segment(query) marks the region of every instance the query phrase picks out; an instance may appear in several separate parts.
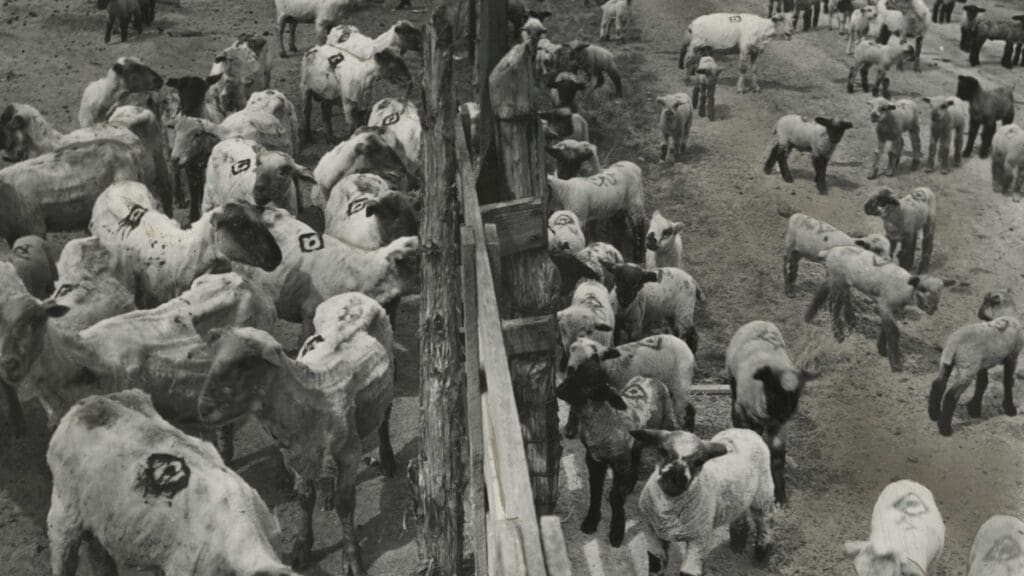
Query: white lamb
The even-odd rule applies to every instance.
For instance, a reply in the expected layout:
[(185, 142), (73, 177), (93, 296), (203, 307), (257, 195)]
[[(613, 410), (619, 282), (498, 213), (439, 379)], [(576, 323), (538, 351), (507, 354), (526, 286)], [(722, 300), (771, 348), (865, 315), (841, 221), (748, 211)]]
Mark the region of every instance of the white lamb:
[(689, 576), (702, 576), (705, 557), (713, 547), (716, 528), (729, 525), (731, 548), (738, 553), (744, 550), (752, 521), (754, 530), (754, 557), (757, 562), (766, 562), (773, 549), (774, 512), (773, 490), (768, 447), (756, 433), (748, 430), (728, 429), (717, 434), (709, 441), (703, 441), (692, 433), (680, 431), (640, 430), (631, 432), (637, 440), (659, 448), (660, 460), (640, 494), (639, 507), (647, 549), (649, 574), (662, 574), (667, 568), (669, 542), (677, 542), (683, 559), (680, 572)]
[(872, 168), (867, 178), (872, 179), (878, 177), (880, 156), (889, 142), (889, 162), (887, 176), (894, 177), (901, 158), (904, 144), (903, 133), (909, 133), (912, 150), (912, 158), (911, 171), (915, 170), (919, 167), (921, 155), (920, 128), (919, 111), (915, 102), (910, 99), (903, 99), (893, 102), (883, 97), (876, 97), (869, 101), (871, 122), (875, 124), (877, 142), (873, 157)]
[(575, 213), (583, 224), (593, 221), (611, 218), (621, 213), (625, 213), (627, 227), (634, 241), (636, 253), (643, 251), (643, 235), (645, 231), (645, 208), (642, 175), (641, 169), (635, 164), (626, 160), (613, 164), (598, 174), (587, 178), (577, 177), (564, 180), (552, 175), (547, 176), (549, 188), (551, 193), (550, 204), (552, 209), (566, 209)]
[(794, 286), (797, 277), (800, 259), (805, 259), (818, 263), (825, 262), (820, 253), (838, 246), (860, 246), (882, 257), (889, 257), (891, 248), (890, 241), (882, 234), (873, 233), (859, 238), (853, 237), (825, 222), (801, 213), (796, 213), (789, 218), (783, 257), (786, 296), (793, 297), (795, 293)]
[(768, 19), (751, 14), (715, 13), (701, 16), (693, 20), (687, 28), (679, 58), (679, 67), (684, 70), (684, 80), (688, 81), (690, 76), (694, 73), (700, 57), (708, 50), (715, 51), (730, 51), (738, 48), (740, 57), (740, 73), (737, 87), (738, 93), (745, 93), (747, 89), (749, 71), (751, 88), (755, 93), (760, 91), (757, 76), (757, 60), (767, 47), (770, 39), (783, 37), (788, 40), (792, 38), (793, 26), (793, 15), (789, 13), (778, 13)]
[(847, 541), (844, 545), (844, 556), (852, 559), (858, 576), (870, 576), (883, 573), (923, 576), (936, 574), (937, 561), (944, 547), (945, 526), (932, 494), (925, 486), (910, 480), (900, 480), (887, 485), (876, 501), (872, 514), (870, 539), (866, 541)]
[(418, 52), (422, 50), (422, 31), (407, 20), (400, 20), (373, 39), (363, 34), (356, 27), (348, 25), (334, 26), (328, 35), (326, 44), (335, 46), (356, 57), (366, 60), (371, 59), (373, 55), (388, 49), (393, 49), (403, 53), (410, 50)]
[(938, 143), (938, 153), (943, 175), (949, 172), (949, 155), (951, 139), (953, 143), (953, 165), (958, 168), (961, 163), (964, 135), (969, 123), (970, 118), (969, 103), (954, 96), (923, 97), (923, 100), (931, 106), (931, 119), (930, 140), (926, 168), (926, 172), (932, 172), (935, 168), (935, 161), (936, 143)]
[(645, 263), (646, 268), (671, 267), (683, 269), (683, 259), (682, 240), (680, 234), (683, 225), (678, 222), (673, 222), (664, 217), (659, 211), (655, 211), (651, 217), (645, 241), (646, 248)]
[(108, 71), (105, 77), (91, 83), (83, 90), (78, 117), (80, 127), (84, 128), (104, 121), (122, 95), (133, 92), (142, 92), (160, 89), (163, 83), (161, 76), (136, 58), (130, 57), (120, 57)]
[(674, 161), (680, 162), (687, 145), (693, 116), (693, 107), (690, 96), (684, 93), (679, 93), (657, 97), (657, 101), (662, 107), (659, 117), (659, 128), (661, 132), (663, 141), (660, 149), (661, 153), (660, 160), (665, 161), (669, 150), (671, 150)]
[(563, 359), (567, 361), (571, 344), (579, 338), (589, 338), (606, 347), (612, 347), (615, 322), (615, 311), (613, 307), (612, 298), (607, 288), (599, 281), (588, 279), (577, 283), (570, 306), (557, 312), (558, 321), (563, 354)]
[(997, 193), (1010, 193), (1015, 202), (1020, 202), (1024, 195), (1024, 129), (1016, 124), (1009, 123), (1002, 126), (997, 129), (993, 138), (992, 145), (991, 170), (993, 191)]
[[(609, 0), (601, 6), (602, 16), (600, 26), (600, 40), (622, 40), (624, 31), (628, 27), (631, 20), (630, 8), (631, 0)], [(614, 34), (611, 30), (614, 23)]]
[(869, 39), (863, 39), (857, 45), (854, 51), (854, 62), (850, 68), (847, 80), (847, 93), (854, 93), (854, 81), (859, 71), (862, 89), (865, 93), (869, 91), (868, 73), (873, 66), (876, 70), (876, 80), (871, 89), (872, 96), (879, 96), (879, 90), (884, 98), (890, 98), (888, 73), (893, 64), (901, 66), (904, 61), (913, 60), (915, 56), (915, 48), (913, 44), (904, 40), (897, 44), (881, 44)]
[(872, 4), (853, 11), (848, 24), (849, 34), (846, 53), (852, 54), (855, 46), (866, 37), (874, 24), (877, 20), (878, 14), (877, 9)]
[(597, 147), (594, 143), (568, 138), (551, 145), (545, 145), (545, 151), (556, 160), (555, 174), (560, 178), (566, 179), (576, 177), (591, 177), (602, 171)]
[(231, 138), (219, 142), (212, 150), (206, 169), (202, 211), (204, 213), (230, 202), (246, 202), (261, 206), (272, 202), (278, 207), (284, 208), (297, 215), (301, 212), (301, 199), (300, 180), (315, 182), (310, 170), (298, 164), (287, 154), (275, 151), (268, 151), (256, 142), (240, 138)]
[(991, 517), (979, 528), (971, 547), (968, 561), (969, 569), (968, 576), (987, 576), (1001, 573), (1010, 575), (1024, 573), (1024, 556), (1020, 552), (1024, 547), (1024, 522), (1014, 516), (996, 515)]
[(586, 246), (585, 236), (579, 219), (576, 214), (568, 210), (560, 210), (551, 214), (548, 220), (548, 248), (550, 252), (563, 251), (575, 254)]
[(383, 128), (383, 138), (398, 154), (406, 168), (406, 172), (415, 177), (421, 177), (421, 137), (422, 131), (420, 117), (414, 103), (405, 98), (385, 98), (375, 103), (370, 113), (367, 125), (371, 127), (379, 126)]

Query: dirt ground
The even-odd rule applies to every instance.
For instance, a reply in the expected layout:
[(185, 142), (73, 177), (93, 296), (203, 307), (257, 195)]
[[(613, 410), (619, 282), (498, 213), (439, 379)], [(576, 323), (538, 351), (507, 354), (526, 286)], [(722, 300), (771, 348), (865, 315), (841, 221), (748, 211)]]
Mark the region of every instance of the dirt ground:
[[(780, 325), (794, 356), (822, 371), (822, 378), (810, 385), (792, 431), (787, 469), (791, 503), (778, 514), (776, 555), (765, 571), (721, 546), (708, 558), (704, 573), (721, 576), (853, 574), (841, 553), (843, 540), (866, 538), (874, 499), (888, 481), (915, 478), (933, 490), (946, 522), (946, 544), (937, 575), (963, 575), (974, 531), (992, 513), (1024, 515), (1024, 419), (1002, 416), (1000, 387), (989, 390), (981, 419), (970, 419), (958, 409), (952, 438), (941, 438), (925, 412), (925, 398), (944, 338), (957, 327), (973, 321), (981, 296), (990, 289), (1019, 287), (1024, 266), (1020, 230), (1024, 206), (991, 192), (988, 161), (973, 158), (951, 174), (908, 172), (908, 157), (897, 177), (866, 180), (874, 138), (863, 93), (846, 94), (845, 38), (825, 27), (772, 44), (760, 61), (762, 94), (736, 94), (737, 58), (722, 56), (717, 121), (697, 120), (682, 164), (657, 163), (656, 96), (686, 90), (675, 61), (685, 23), (703, 13), (722, 10), (763, 14), (762, 0), (640, 0), (633, 3), (634, 23), (626, 42), (612, 46), (624, 76), (625, 96), (616, 100), (604, 89), (585, 98), (584, 110), (604, 162), (631, 160), (643, 167), (649, 207), (684, 223), (685, 264), (710, 298), (698, 317), (701, 342), (697, 368), (701, 380), (717, 381), (731, 332), (747, 321), (764, 318)], [(858, 305), (858, 329), (843, 345), (833, 342), (826, 315), (810, 326), (803, 323), (803, 311), (823, 276), (819, 265), (803, 264), (796, 299), (782, 293), (781, 263), (786, 214), (802, 211), (851, 232), (881, 231), (880, 222), (863, 214), (864, 199), (883, 184), (899, 191), (927, 185), (938, 194), (938, 226), (933, 273), (959, 281), (944, 294), (938, 313), (901, 323), (907, 371), (895, 375), (873, 350), (878, 318), (864, 302)], [(158, 4), (156, 27), (124, 43), (102, 44), (103, 16), (91, 2), (59, 0), (7, 0), (0, 11), (0, 103), (31, 102), (63, 131), (74, 129), (81, 89), (121, 55), (138, 55), (166, 76), (205, 74), (214, 54), (242, 31), (264, 32), (275, 46), (273, 5), (268, 0), (184, 1), (181, 9)], [(50, 480), (44, 461), (47, 433), (41, 409), (29, 403), (29, 437), (16, 441), (0, 433), (0, 574), (47, 574), (48, 550), (45, 529)], [(582, 448), (576, 440), (565, 442), (559, 510), (576, 574), (603, 576), (646, 574), (642, 540), (635, 525), (637, 491), (629, 498), (626, 543), (618, 550), (607, 546), (607, 518), (594, 536), (583, 536), (578, 529), (588, 497)], [(384, 480), (375, 468), (360, 472), (358, 523), (364, 558), (371, 574), (410, 574), (415, 567), (415, 534), (403, 480)], [(830, 196), (821, 197), (814, 190), (809, 157), (793, 155), (794, 185), (761, 173), (772, 126), (780, 114), (843, 116), (855, 123), (840, 145), (829, 168)], [(922, 72), (893, 72), (893, 97), (952, 94), (967, 57), (957, 49), (958, 24), (932, 27), (925, 42)], [(405, 305), (397, 340), (410, 350), (398, 356), (400, 396), (391, 422), (400, 465), (416, 454), (417, 397), (416, 308)], [(236, 466), (272, 505), (281, 501), (272, 447), (257, 429), (247, 427)], [(600, 12), (572, 0), (545, 0), (555, 14), (547, 23), (552, 40), (596, 39)], [(413, 12), (392, 12), (390, 0), (354, 14), (352, 21), (367, 33), (377, 34), (401, 16), (422, 23), (430, 6), (416, 0)], [(315, 550), (319, 562), (306, 575), (335, 574), (338, 534), (335, 518), (319, 514)], [(728, 425), (727, 397), (698, 397), (698, 434), (707, 438)], [(299, 59), (274, 56), (274, 85), (298, 103)], [(986, 82), (1019, 83), (1021, 72), (1000, 68), (998, 48), (987, 46), (976, 74)], [(299, 155), (311, 167), (328, 147), (321, 139)], [(1008, 13), (1016, 0), (981, 0), (994, 14)], [(299, 48), (312, 44), (312, 26), (300, 26)], [(279, 338), (294, 342), (294, 327), (281, 325)], [(9, 430), (5, 411), (0, 411), (0, 430)], [(182, 31), (200, 32), (196, 37), (171, 36)]]

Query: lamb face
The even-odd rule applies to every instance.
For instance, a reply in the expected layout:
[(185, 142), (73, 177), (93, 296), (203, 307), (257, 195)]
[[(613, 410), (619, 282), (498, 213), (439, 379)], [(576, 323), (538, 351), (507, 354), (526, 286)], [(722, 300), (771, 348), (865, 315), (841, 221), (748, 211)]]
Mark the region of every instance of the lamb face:
[(825, 127), (830, 142), (834, 145), (839, 143), (847, 130), (851, 129), (854, 125), (850, 122), (839, 118), (834, 118), (816, 117), (815, 122)]
[(956, 280), (943, 279), (928, 275), (921, 275), (917, 276), (911, 276), (908, 280), (908, 284), (913, 287), (913, 300), (915, 305), (924, 311), (929, 315), (934, 315), (938, 308), (941, 294), (944, 287), (948, 287), (956, 284)]
[(988, 321), (1005, 316), (1017, 316), (1017, 310), (1013, 296), (1010, 291), (1005, 290), (1003, 291), (992, 291), (985, 294), (982, 304), (978, 312), (978, 318), (984, 321)]
[(900, 205), (899, 199), (891, 188), (886, 187), (878, 190), (864, 205), (864, 213), (868, 215), (881, 217), (889, 210), (893, 208), (899, 209)]
[(793, 32), (793, 14), (788, 12), (773, 15), (771, 19), (773, 23), (773, 35), (777, 38), (784, 38), (787, 40), (791, 40)]
[(605, 402), (617, 410), (626, 410), (628, 406), (610, 382), (607, 374), (601, 366), (599, 357), (595, 354), (585, 360), (577, 366), (568, 368), (565, 380), (556, 388), (556, 397), (566, 402), (571, 406), (576, 407), (582, 406), (589, 401)]
[(621, 309), (625, 309), (634, 301), (645, 283), (661, 281), (656, 271), (646, 270), (634, 263), (613, 264), (612, 270), (615, 280), (615, 287)]
[(655, 211), (651, 219), (645, 243), (647, 249), (655, 252), (669, 247), (675, 240), (682, 229), (682, 223), (673, 222), (661, 215), (660, 211)]
[(870, 99), (869, 106), (871, 107), (870, 116), (871, 122), (876, 124), (885, 116), (896, 109), (896, 106), (888, 99), (880, 97)]
[(884, 236), (880, 234), (874, 233), (855, 240), (854, 244), (881, 257), (888, 258), (890, 253), (891, 245), (890, 241)]
[(706, 462), (711, 459), (725, 454), (729, 451), (725, 445), (715, 442), (705, 442), (695, 435), (684, 431), (637, 430), (629, 432), (639, 441), (657, 447), (660, 458), (659, 467), (660, 475), (658, 483), (663, 492), (670, 497), (676, 497), (684, 493), (697, 478)]
[(315, 182), (312, 172), (306, 168), (296, 163), (289, 155), (275, 151), (269, 151), (256, 155), (256, 179), (253, 189), (253, 198), (258, 206), (273, 202), (279, 206), (287, 206), (289, 194), (294, 183), (296, 195), (300, 194), (297, 180), (301, 179), (310, 182)]
[(204, 151), (211, 149), (219, 139), (207, 129), (213, 125), (198, 118), (182, 116), (177, 120), (174, 130), (174, 138), (171, 157), (172, 163), (182, 168), (201, 157)]
[(163, 84), (163, 79), (159, 74), (136, 58), (122, 57), (117, 60), (111, 69), (119, 78), (127, 92), (142, 92), (159, 90)]
[(213, 358), (199, 397), (198, 414), (201, 421), (215, 427), (231, 423), (258, 409), (262, 398), (269, 364), (276, 364), (277, 355), (274, 348), (281, 346), (266, 334), (258, 331), (245, 329), (217, 329), (209, 330), (207, 341), (211, 346)]
[(49, 318), (58, 318), (67, 313), (69, 309), (50, 300), (38, 301), (27, 294), (9, 295), (0, 306), (0, 376), (6, 383), (18, 383), (25, 377), (42, 351)]
[(12, 163), (19, 162), (29, 157), (33, 144), (29, 136), (30, 126), (35, 120), (25, 106), (10, 104), (0, 114), (0, 149), (4, 150), (3, 160)]

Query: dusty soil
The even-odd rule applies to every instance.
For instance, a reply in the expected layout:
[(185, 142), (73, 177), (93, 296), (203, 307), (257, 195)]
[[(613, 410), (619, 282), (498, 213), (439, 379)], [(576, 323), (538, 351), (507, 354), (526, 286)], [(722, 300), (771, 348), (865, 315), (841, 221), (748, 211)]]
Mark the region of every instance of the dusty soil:
[[(1023, 206), (991, 192), (988, 162), (974, 158), (950, 175), (907, 173), (909, 158), (897, 178), (866, 181), (874, 135), (867, 118), (867, 94), (845, 94), (845, 38), (825, 28), (772, 44), (760, 61), (763, 93), (740, 95), (735, 92), (736, 57), (724, 57), (717, 123), (697, 120), (682, 164), (657, 164), (656, 96), (685, 90), (675, 58), (684, 24), (695, 16), (717, 10), (763, 13), (762, 0), (646, 0), (634, 4), (635, 24), (625, 43), (612, 46), (624, 75), (625, 97), (614, 100), (605, 89), (586, 98), (584, 109), (604, 161), (633, 160), (643, 167), (650, 206), (685, 224), (686, 265), (710, 297), (698, 320), (702, 338), (697, 370), (703, 380), (717, 379), (731, 332), (750, 319), (767, 319), (779, 324), (795, 356), (822, 370), (823, 377), (811, 385), (792, 433), (788, 474), (792, 502), (779, 514), (776, 555), (767, 570), (752, 568), (749, 558), (720, 547), (707, 559), (707, 575), (812, 575), (853, 573), (841, 556), (842, 540), (866, 537), (872, 502), (887, 481), (911, 477), (931, 487), (946, 520), (947, 540), (938, 575), (962, 574), (974, 531), (994, 513), (1024, 515), (1020, 469), (1024, 461), (1024, 420), (1001, 415), (999, 386), (989, 392), (981, 420), (958, 411), (953, 438), (941, 438), (926, 415), (924, 400), (943, 340), (954, 328), (972, 321), (981, 296), (986, 290), (1019, 286), (1022, 267), (1020, 232)], [(804, 264), (794, 300), (782, 294), (781, 256), (786, 214), (800, 210), (855, 233), (881, 230), (880, 224), (862, 213), (863, 200), (881, 184), (901, 191), (923, 185), (932, 187), (939, 197), (939, 225), (933, 265), (935, 273), (960, 282), (945, 294), (938, 314), (902, 323), (907, 371), (895, 375), (873, 350), (878, 320), (867, 305), (858, 305), (858, 329), (844, 344), (833, 343), (824, 318), (809, 327), (801, 320), (806, 304), (823, 277), (819, 266)], [(156, 26), (126, 43), (102, 44), (103, 15), (88, 2), (7, 0), (0, 11), (0, 101), (36, 104), (62, 131), (74, 129), (80, 90), (121, 55), (138, 55), (166, 76), (205, 74), (213, 55), (242, 31), (267, 32), (275, 45), (272, 4), (265, 0), (238, 0), (228, 3), (186, 0), (180, 9), (158, 4)], [(29, 402), (30, 433), (26, 439), (0, 437), (0, 573), (47, 574), (48, 554), (45, 527), (50, 478), (43, 459), (48, 435), (40, 408)], [(383, 480), (375, 468), (366, 468), (360, 475), (358, 522), (364, 557), (371, 574), (410, 574), (415, 566), (414, 528), (405, 516), (408, 500), (402, 479)], [(591, 537), (577, 530), (588, 496), (580, 442), (566, 440), (559, 508), (576, 573), (602, 575), (645, 573), (642, 539), (631, 523), (622, 549), (607, 546), (607, 522)], [(809, 158), (793, 155), (794, 185), (761, 173), (772, 125), (780, 115), (794, 112), (806, 115), (842, 115), (854, 122), (830, 165), (831, 195), (822, 198), (814, 190)], [(923, 71), (892, 74), (892, 92), (898, 98), (952, 93), (967, 57), (957, 49), (958, 26), (933, 27), (926, 40)], [(398, 341), (410, 350), (398, 357), (400, 391), (391, 425), (401, 465), (416, 453), (417, 398), (416, 307), (403, 306)], [(273, 505), (281, 501), (273, 449), (259, 431), (248, 426), (236, 467)], [(556, 15), (547, 22), (553, 40), (596, 39), (600, 11), (565, 0), (546, 0)], [(334, 517), (319, 515), (316, 565), (307, 575), (335, 574), (338, 534)], [(424, 22), (428, 6), (416, 1), (416, 11), (396, 13), (378, 3), (354, 15), (352, 21), (366, 33), (378, 33), (400, 16)], [(726, 397), (703, 397), (698, 400), (698, 432), (706, 437), (729, 425)], [(274, 56), (274, 84), (298, 103), (299, 59)], [(999, 49), (987, 47), (976, 73), (986, 80), (1010, 84), (1022, 75), (998, 66)], [(310, 167), (329, 146), (320, 140), (299, 157)], [(299, 48), (311, 45), (312, 26), (300, 26)], [(996, 13), (1009, 12), (1012, 0), (987, 2)], [(293, 343), (295, 328), (282, 324), (277, 337)], [(638, 489), (628, 501), (630, 519), (635, 519)], [(180, 31), (199, 31), (199, 37), (172, 37)], [(8, 430), (5, 411), (0, 430)]]

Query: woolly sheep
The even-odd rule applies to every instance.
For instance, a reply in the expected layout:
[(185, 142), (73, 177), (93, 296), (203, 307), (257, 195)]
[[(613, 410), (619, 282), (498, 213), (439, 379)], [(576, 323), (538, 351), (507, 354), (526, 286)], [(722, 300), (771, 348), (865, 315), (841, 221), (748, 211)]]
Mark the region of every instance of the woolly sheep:
[(793, 182), (793, 177), (789, 169), (788, 160), (789, 153), (794, 149), (803, 152), (811, 152), (815, 173), (815, 183), (820, 194), (827, 194), (828, 190), (826, 176), (828, 164), (832, 154), (847, 130), (854, 126), (851, 122), (837, 118), (816, 117), (813, 122), (795, 114), (780, 117), (773, 130), (773, 141), (769, 156), (764, 166), (764, 172), (769, 175), (777, 162), (783, 179), (787, 182)]
[(872, 4), (853, 11), (849, 20), (848, 31), (847, 54), (853, 54), (854, 46), (866, 38), (873, 24), (877, 21), (878, 15), (876, 8)]
[(795, 366), (788, 353), (781, 331), (774, 324), (764, 321), (753, 321), (742, 326), (735, 332), (726, 351), (726, 366), (732, 398), (732, 427), (755, 430), (764, 435), (771, 454), (771, 469), (775, 500), (783, 505), (787, 500), (785, 477), (786, 439), (787, 422), (796, 414), (800, 397), (807, 382), (814, 379), (816, 375)]
[(871, 170), (868, 175), (868, 179), (873, 179), (878, 177), (880, 158), (888, 142), (889, 144), (887, 176), (894, 177), (902, 155), (904, 143), (903, 134), (909, 133), (912, 150), (911, 172), (920, 166), (921, 151), (919, 110), (915, 102), (909, 99), (903, 99), (893, 102), (883, 97), (876, 97), (869, 101), (871, 122), (875, 124), (876, 141)]
[(926, 487), (911, 480), (900, 480), (887, 485), (877, 499), (872, 514), (870, 539), (866, 541), (847, 541), (844, 545), (844, 556), (852, 559), (858, 576), (869, 576), (898, 573), (908, 575), (921, 576), (935, 574), (937, 560), (944, 549), (945, 526), (932, 494)]
[(636, 484), (640, 471), (641, 446), (629, 432), (642, 428), (671, 429), (677, 428), (672, 414), (668, 391), (663, 383), (655, 379), (636, 376), (621, 388), (606, 380), (581, 380), (565, 381), (556, 388), (556, 396), (580, 411), (580, 436), (585, 449), (590, 488), (590, 499), (587, 513), (580, 527), (581, 532), (592, 535), (601, 521), (601, 496), (608, 467), (612, 467), (613, 481), (608, 497), (612, 512), (609, 534), (609, 542), (613, 548), (621, 546), (625, 531), (625, 500)]
[(699, 57), (705, 50), (726, 51), (738, 48), (740, 56), (740, 73), (736, 91), (743, 94), (747, 91), (748, 71), (750, 87), (755, 93), (760, 91), (757, 74), (757, 60), (766, 48), (770, 39), (783, 37), (791, 40), (793, 28), (793, 16), (789, 13), (782, 13), (766, 18), (750, 14), (713, 13), (701, 16), (693, 20), (686, 30), (679, 58), (679, 67), (684, 70), (684, 80), (688, 81), (690, 76), (694, 73)]
[(693, 109), (690, 96), (684, 93), (678, 93), (669, 95), (659, 96), (656, 100), (662, 107), (659, 117), (659, 128), (662, 135), (661, 153), (660, 160), (665, 161), (670, 148), (674, 161), (679, 162), (686, 148), (692, 123)]
[(356, 27), (343, 25), (332, 28), (328, 35), (326, 43), (343, 49), (354, 56), (366, 60), (371, 59), (373, 55), (388, 49), (393, 49), (403, 54), (407, 51), (422, 52), (423, 32), (407, 20), (400, 20), (376, 37), (372, 38), (362, 34)]
[[(900, 14), (900, 26), (891, 28), (898, 31), (901, 43), (906, 42), (913, 38), (915, 48), (913, 60), (915, 72), (920, 72), (922, 47), (924, 38), (928, 30), (933, 15), (924, 0), (892, 0), (892, 9)], [(884, 26), (880, 33), (879, 42), (884, 43), (889, 39), (886, 35), (887, 31)], [(879, 6), (885, 6), (887, 0), (880, 0)], [(883, 15), (887, 27), (889, 20)], [(902, 61), (898, 68), (902, 70)], [(879, 8), (881, 13), (883, 8)]]
[[(624, 31), (628, 26), (631, 20), (630, 9), (630, 0), (610, 0), (601, 5), (602, 16), (600, 26), (600, 40), (622, 40)], [(614, 34), (611, 29), (614, 23)]]
[(899, 246), (899, 265), (908, 270), (912, 269), (918, 234), (922, 235), (922, 251), (917, 273), (922, 274), (928, 271), (934, 243), (934, 236), (936, 221), (936, 196), (930, 188), (920, 187), (898, 198), (890, 188), (882, 188), (864, 204), (864, 214), (881, 217), (890, 245), (890, 258), (894, 255)]
[(162, 78), (151, 68), (142, 63), (139, 59), (131, 57), (120, 57), (111, 67), (104, 78), (91, 83), (83, 90), (78, 117), (80, 127), (84, 128), (104, 121), (121, 95), (125, 93), (159, 90), (163, 83)]
[(1002, 573), (1012, 575), (1024, 572), (1024, 556), (1020, 552), (1024, 547), (1024, 522), (1014, 516), (996, 515), (991, 517), (979, 528), (971, 547), (968, 562), (968, 576), (984, 576)]
[(635, 341), (648, 334), (663, 330), (683, 339), (695, 354), (697, 349), (698, 337), (694, 322), (694, 312), (697, 302), (704, 300), (704, 294), (694, 279), (686, 272), (678, 268), (662, 267), (652, 270), (645, 270), (635, 263), (615, 264), (612, 268), (620, 311), (617, 320), (617, 331), (623, 335), (618, 341), (625, 342)]
[(802, 213), (796, 213), (789, 217), (783, 259), (785, 290), (786, 295), (790, 297), (796, 296), (794, 287), (797, 277), (800, 259), (806, 259), (820, 264), (825, 260), (820, 254), (834, 247), (859, 245), (882, 257), (888, 257), (890, 253), (890, 240), (880, 234), (870, 234), (861, 238), (855, 238), (827, 223)]
[(972, 52), (973, 36), (975, 30), (979, 22), (978, 15), (987, 11), (986, 9), (975, 5), (968, 4), (963, 7), (964, 11), (964, 18), (960, 24), (961, 36), (959, 46), (961, 50), (969, 53)]
[(938, 155), (943, 174), (948, 173), (949, 169), (949, 163), (950, 141), (953, 140), (953, 166), (959, 167), (961, 163), (961, 155), (965, 133), (970, 119), (969, 107), (966, 102), (954, 96), (923, 97), (923, 100), (931, 106), (931, 115), (930, 138), (926, 168), (926, 172), (932, 172), (935, 168), (935, 162), (936, 143), (938, 143)]
[(54, 259), (55, 253), (50, 245), (44, 240), (37, 236), (30, 235), (18, 238), (11, 247), (10, 260), (29, 293), (36, 298), (45, 298), (53, 293), (55, 282), (57, 278), (57, 271)]
[(421, 147), (422, 131), (419, 113), (414, 103), (405, 98), (386, 98), (376, 102), (370, 112), (367, 126), (374, 127), (379, 126), (383, 128), (382, 136), (387, 144), (397, 152), (406, 168), (406, 172), (417, 179), (421, 177)]
[(556, 176), (561, 179), (570, 179), (578, 176), (586, 178), (594, 176), (602, 171), (596, 145), (588, 142), (571, 139), (564, 139), (555, 144), (545, 146), (545, 151), (556, 159)]
[(854, 51), (854, 62), (849, 71), (847, 82), (847, 93), (854, 93), (854, 80), (859, 71), (863, 91), (868, 92), (868, 77), (869, 71), (873, 66), (876, 71), (876, 79), (871, 89), (872, 96), (878, 96), (880, 90), (884, 98), (890, 99), (888, 71), (895, 64), (900, 65), (904, 60), (914, 60), (915, 49), (913, 44), (902, 40), (899, 44), (881, 44), (868, 39), (863, 39), (857, 45)]
[(285, 49), (284, 40), (285, 25), (289, 25), (290, 41), (289, 48), (294, 53), (298, 52), (295, 43), (295, 31), (298, 23), (314, 23), (316, 28), (318, 45), (322, 45), (326, 42), (328, 33), (335, 24), (345, 20), (352, 10), (361, 4), (360, 0), (275, 0), (278, 28), (278, 35), (281, 58), (287, 57), (288, 53)]
[(1000, 127), (993, 137), (991, 167), (993, 191), (997, 193), (1010, 193), (1015, 201), (1019, 202), (1024, 196), (1024, 129), (1015, 124), (1007, 124)]
[(300, 180), (315, 182), (311, 171), (295, 162), (288, 154), (276, 151), (268, 151), (256, 142), (240, 138), (231, 138), (219, 142), (212, 150), (206, 169), (202, 208), (202, 214), (229, 202), (246, 202), (260, 206), (272, 203), (297, 215), (301, 212), (301, 201)]
[(253, 488), (226, 465), (213, 447), (176, 429), (158, 415), (148, 394), (135, 389), (104, 396), (92, 396), (80, 402), (62, 419), (47, 450), (47, 462), (53, 476), (51, 504), (47, 519), (51, 564), (54, 574), (75, 575), (80, 544), (89, 536), (89, 556), (94, 567), (131, 566), (171, 574), (186, 573), (204, 576), (225, 573), (295, 575), (277, 557), (272, 543), (279, 537), (278, 522)]
[(583, 249), (586, 245), (585, 236), (578, 217), (572, 212), (565, 209), (553, 212), (548, 219), (548, 248), (550, 252), (563, 251), (574, 254)]
[(550, 192), (550, 204), (552, 209), (566, 209), (575, 213), (583, 224), (593, 221), (611, 218), (621, 213), (626, 213), (626, 223), (630, 236), (634, 241), (635, 254), (643, 250), (643, 235), (646, 229), (643, 185), (641, 169), (636, 164), (626, 161), (620, 161), (587, 178), (579, 177), (564, 179), (549, 175), (547, 179)]
[(712, 56), (702, 56), (696, 68), (697, 80), (692, 93), (692, 100), (696, 105), (699, 117), (707, 117), (710, 121), (714, 121), (716, 117), (715, 110), (715, 95), (720, 68)]
[(557, 107), (568, 107), (573, 112), (579, 112), (579, 105), (576, 99), (576, 95), (580, 92), (586, 89), (589, 84), (587, 80), (574, 73), (562, 71), (558, 73), (553, 80), (548, 81), (548, 85), (552, 90), (552, 99)]
[(982, 128), (982, 140), (978, 157), (987, 158), (991, 148), (992, 140), (996, 130), (996, 123), (1001, 122), (1004, 126), (1013, 123), (1015, 114), (1014, 103), (1014, 86), (1002, 86), (987, 90), (982, 89), (980, 82), (976, 78), (962, 75), (958, 77), (956, 97), (968, 102), (970, 115), (968, 139), (963, 153), (963, 157), (970, 157), (979, 128)]
[(669, 221), (657, 209), (651, 216), (645, 242), (646, 249), (645, 260), (645, 267), (649, 269), (665, 267), (683, 268), (683, 255), (681, 234), (682, 228), (682, 223)]
[(639, 500), (639, 508), (647, 550), (647, 573), (661, 575), (667, 568), (669, 542), (677, 542), (682, 558), (681, 575), (702, 576), (705, 556), (711, 552), (716, 528), (729, 525), (731, 550), (739, 554), (745, 549), (752, 521), (754, 530), (754, 559), (762, 564), (770, 557), (773, 547), (774, 516), (773, 491), (768, 448), (757, 434), (748, 430), (727, 429), (705, 442), (692, 433), (655, 430), (635, 430), (630, 433), (641, 443), (659, 447), (660, 460), (644, 487)]

